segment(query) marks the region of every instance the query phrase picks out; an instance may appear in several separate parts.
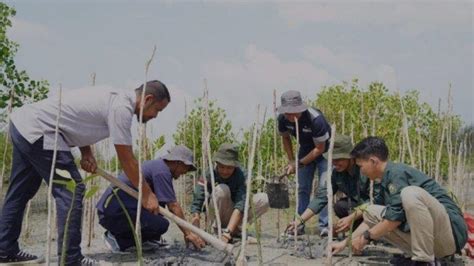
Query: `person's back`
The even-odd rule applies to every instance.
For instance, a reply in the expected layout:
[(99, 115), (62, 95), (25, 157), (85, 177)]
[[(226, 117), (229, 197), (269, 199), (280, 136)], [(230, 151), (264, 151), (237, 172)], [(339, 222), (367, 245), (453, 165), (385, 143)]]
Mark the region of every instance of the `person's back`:
[[(66, 150), (75, 146), (80, 147), (90, 145), (110, 136), (114, 137), (114, 127), (124, 121), (131, 126), (131, 118), (133, 117), (135, 101), (135, 92), (112, 89), (83, 88), (64, 92), (61, 98), (61, 111), (58, 131), (60, 135), (58, 142), (58, 150)], [(12, 113), (11, 118), (12, 122), (25, 139), (32, 143), (42, 136), (44, 136), (44, 145), (45, 149), (54, 149), (54, 134), (59, 105), (59, 99), (58, 95), (53, 95), (52, 97), (29, 105), (24, 106)], [(123, 139), (123, 142), (130, 142), (128, 140)], [(129, 126), (126, 131), (131, 131)], [(123, 144), (131, 144), (131, 143), (120, 143)]]

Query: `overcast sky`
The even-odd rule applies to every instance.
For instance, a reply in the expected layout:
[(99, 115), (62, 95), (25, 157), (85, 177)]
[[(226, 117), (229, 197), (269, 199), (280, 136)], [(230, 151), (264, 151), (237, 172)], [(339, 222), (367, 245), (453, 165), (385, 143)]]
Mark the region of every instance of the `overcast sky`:
[(8, 36), (20, 44), (17, 60), (19, 67), (26, 70), (32, 78), (49, 80), (53, 92), (57, 90), (59, 82), (67, 89), (89, 86), (91, 72), (97, 73), (97, 85), (133, 89), (144, 81), (144, 64), (156, 43), (157, 53), (149, 74), (150, 79), (160, 79), (171, 89), (172, 103), (153, 123), (158, 134), (169, 134), (175, 130), (176, 122), (184, 116), (184, 98), (189, 102), (202, 94), (203, 79), (207, 78), (211, 98), (217, 99), (219, 105), (226, 110), (236, 129), (249, 126), (255, 118), (256, 104), (271, 106), (273, 88), (280, 93), (288, 89), (300, 90), (304, 96), (313, 98), (322, 86), (335, 84), (357, 78), (365, 85), (372, 81), (381, 81), (391, 90), (419, 89), (422, 99), (435, 107), (439, 98), (446, 100), (448, 85), (452, 83), (454, 96), (454, 111), (468, 123), (473, 123), (473, 60), (473, 1), (428, 2), (400, 1), (356, 2), (267, 2), (263, 3), (228, 1), (217, 3), (209, 1), (165, 1), (158, 3), (146, 1), (5, 1), (18, 11)]

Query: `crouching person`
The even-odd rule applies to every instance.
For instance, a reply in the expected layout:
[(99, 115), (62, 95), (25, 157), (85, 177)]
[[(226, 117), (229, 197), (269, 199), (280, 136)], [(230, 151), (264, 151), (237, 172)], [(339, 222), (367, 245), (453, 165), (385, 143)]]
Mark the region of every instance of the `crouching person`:
[[(214, 160), (217, 166), (213, 170), (216, 184), (214, 193), (216, 198), (222, 229), (222, 240), (225, 242), (231, 242), (234, 237), (240, 235), (240, 228), (243, 218), (246, 194), (246, 178), (240, 166), (237, 147), (231, 144), (222, 144), (214, 156)], [(208, 193), (212, 196), (212, 187), (209, 175), (206, 181), (203, 179), (196, 185), (193, 196), (193, 201), (191, 206), (192, 220), (193, 225), (200, 227), (200, 214), (203, 209), (205, 199), (205, 190), (204, 186), (207, 186)], [(268, 196), (264, 193), (258, 193), (253, 196), (253, 205), (254, 210), (249, 210), (249, 222), (253, 222), (253, 212), (258, 217), (265, 213), (269, 209)]]
[[(400, 257), (392, 262), (397, 265), (436, 265), (435, 259), (442, 258), (460, 252), (466, 242), (467, 236), (467, 228), (460, 209), (448, 195), (447, 191), (436, 182), (418, 170), (404, 164), (389, 162), (388, 157), (389, 151), (383, 139), (376, 137), (368, 137), (355, 146), (351, 154), (355, 159), (360, 168), (362, 173), (372, 180), (381, 179), (381, 199), (384, 206), (378, 205), (369, 205), (364, 213), (364, 221), (353, 234), (352, 249), (356, 252), (360, 252), (370, 241), (382, 238), (399, 248), (405, 253), (406, 257)], [(332, 249), (334, 253), (341, 251), (347, 245), (348, 239), (332, 245)]]
[[(102, 196), (97, 205), (99, 219), (99, 223), (105, 228), (104, 238), (106, 246), (113, 252), (121, 252), (135, 246), (135, 241), (133, 235), (133, 230), (127, 218), (127, 212), (134, 226), (137, 213), (137, 200), (118, 188), (111, 185)], [(161, 207), (167, 206), (170, 211), (180, 218), (184, 219), (184, 213), (176, 198), (172, 180), (177, 179), (182, 175), (190, 171), (196, 170), (193, 160), (193, 156), (191, 151), (186, 147), (181, 145), (171, 148), (168, 154), (159, 159), (144, 162), (142, 169), (143, 177), (153, 191), (159, 201)], [(169, 221), (160, 214), (156, 215), (143, 208), (142, 208), (140, 217), (142, 241), (144, 246), (153, 247), (159, 247), (161, 236), (168, 231)], [(186, 229), (179, 227), (183, 233), (186, 243), (192, 243), (195, 248), (199, 249), (205, 246), (205, 242), (198, 236)], [(122, 173), (118, 178), (123, 182), (132, 187), (126, 176)]]
[[(343, 197), (335, 203), (334, 208), (335, 213), (339, 219), (334, 228), (336, 233), (348, 231), (351, 227), (356, 228), (361, 224), (363, 219), (362, 212), (352, 211), (357, 207), (370, 201), (370, 183), (369, 179), (361, 174), (359, 166), (357, 166), (354, 159), (352, 159), (350, 153), (353, 147), (350, 137), (343, 135), (336, 135), (334, 144), (333, 155), (333, 166), (331, 182), (334, 194), (339, 191), (344, 193), (346, 197)], [(327, 205), (328, 201), (327, 196), (327, 188), (324, 186), (319, 187), (316, 195), (309, 204), (307, 208), (300, 217), (288, 225), (286, 234), (293, 235), (295, 227), (299, 229), (299, 227), (304, 226), (305, 222), (315, 215), (320, 213)], [(376, 183), (374, 186), (374, 196), (376, 199), (381, 187)]]

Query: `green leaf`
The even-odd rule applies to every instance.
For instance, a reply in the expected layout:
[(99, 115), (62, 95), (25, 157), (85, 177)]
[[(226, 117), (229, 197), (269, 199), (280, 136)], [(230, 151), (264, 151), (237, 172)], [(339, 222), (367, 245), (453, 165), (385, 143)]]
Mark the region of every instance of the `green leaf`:
[(85, 198), (86, 199), (88, 199), (94, 196), (100, 188), (99, 186), (95, 185), (93, 187), (92, 185), (90, 189), (86, 191)]

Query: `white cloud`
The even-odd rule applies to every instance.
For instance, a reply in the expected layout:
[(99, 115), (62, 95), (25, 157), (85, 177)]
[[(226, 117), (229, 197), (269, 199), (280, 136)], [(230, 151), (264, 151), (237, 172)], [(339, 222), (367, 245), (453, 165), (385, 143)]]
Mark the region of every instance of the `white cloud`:
[(44, 25), (37, 23), (13, 17), (11, 20), (12, 22), (12, 27), (8, 31), (8, 36), (14, 40), (23, 42), (26, 41), (30, 41), (35, 40), (35, 41), (51, 39), (53, 35), (49, 29)]
[(341, 53), (320, 45), (309, 46), (309, 45), (302, 48), (302, 52), (308, 59), (316, 64), (323, 66), (324, 68), (332, 70), (331, 75), (338, 77), (338, 80), (343, 81), (349, 81), (357, 77), (360, 81), (361, 85), (366, 85), (374, 81), (382, 81), (388, 89), (397, 89), (397, 83), (396, 70), (391, 66), (387, 64), (373, 64), (375, 65), (364, 64), (361, 56), (345, 52)]
[(398, 26), (402, 32), (408, 32), (415, 33), (420, 32), (426, 29), (435, 29), (441, 26), (455, 26), (472, 24), (472, 14), (473, 2), (402, 2), (390, 1), (368, 2), (354, 2), (334, 1), (328, 3), (324, 2), (310, 3), (283, 3), (278, 5), (279, 14), (287, 21), (289, 25), (298, 25), (306, 23), (322, 23), (349, 24), (353, 25), (364, 24)]
[(264, 108), (267, 107), (267, 117), (271, 114), (272, 110), (271, 108), (273, 100), (273, 90), (277, 89), (278, 95), (282, 92), (291, 89), (295, 89), (301, 91), (302, 95), (309, 97), (313, 97), (319, 88), (323, 85), (327, 85), (336, 81), (327, 71), (312, 64), (308, 61), (300, 60), (285, 61), (272, 52), (255, 47), (257, 46), (252, 44), (246, 47), (242, 61), (215, 60), (202, 65), (201, 70), (202, 76), (208, 79), (210, 98), (217, 99), (219, 105), (227, 110), (228, 114), (232, 119), (235, 129), (242, 127), (247, 127), (255, 120), (255, 112), (257, 104), (261, 104), (263, 113)]

